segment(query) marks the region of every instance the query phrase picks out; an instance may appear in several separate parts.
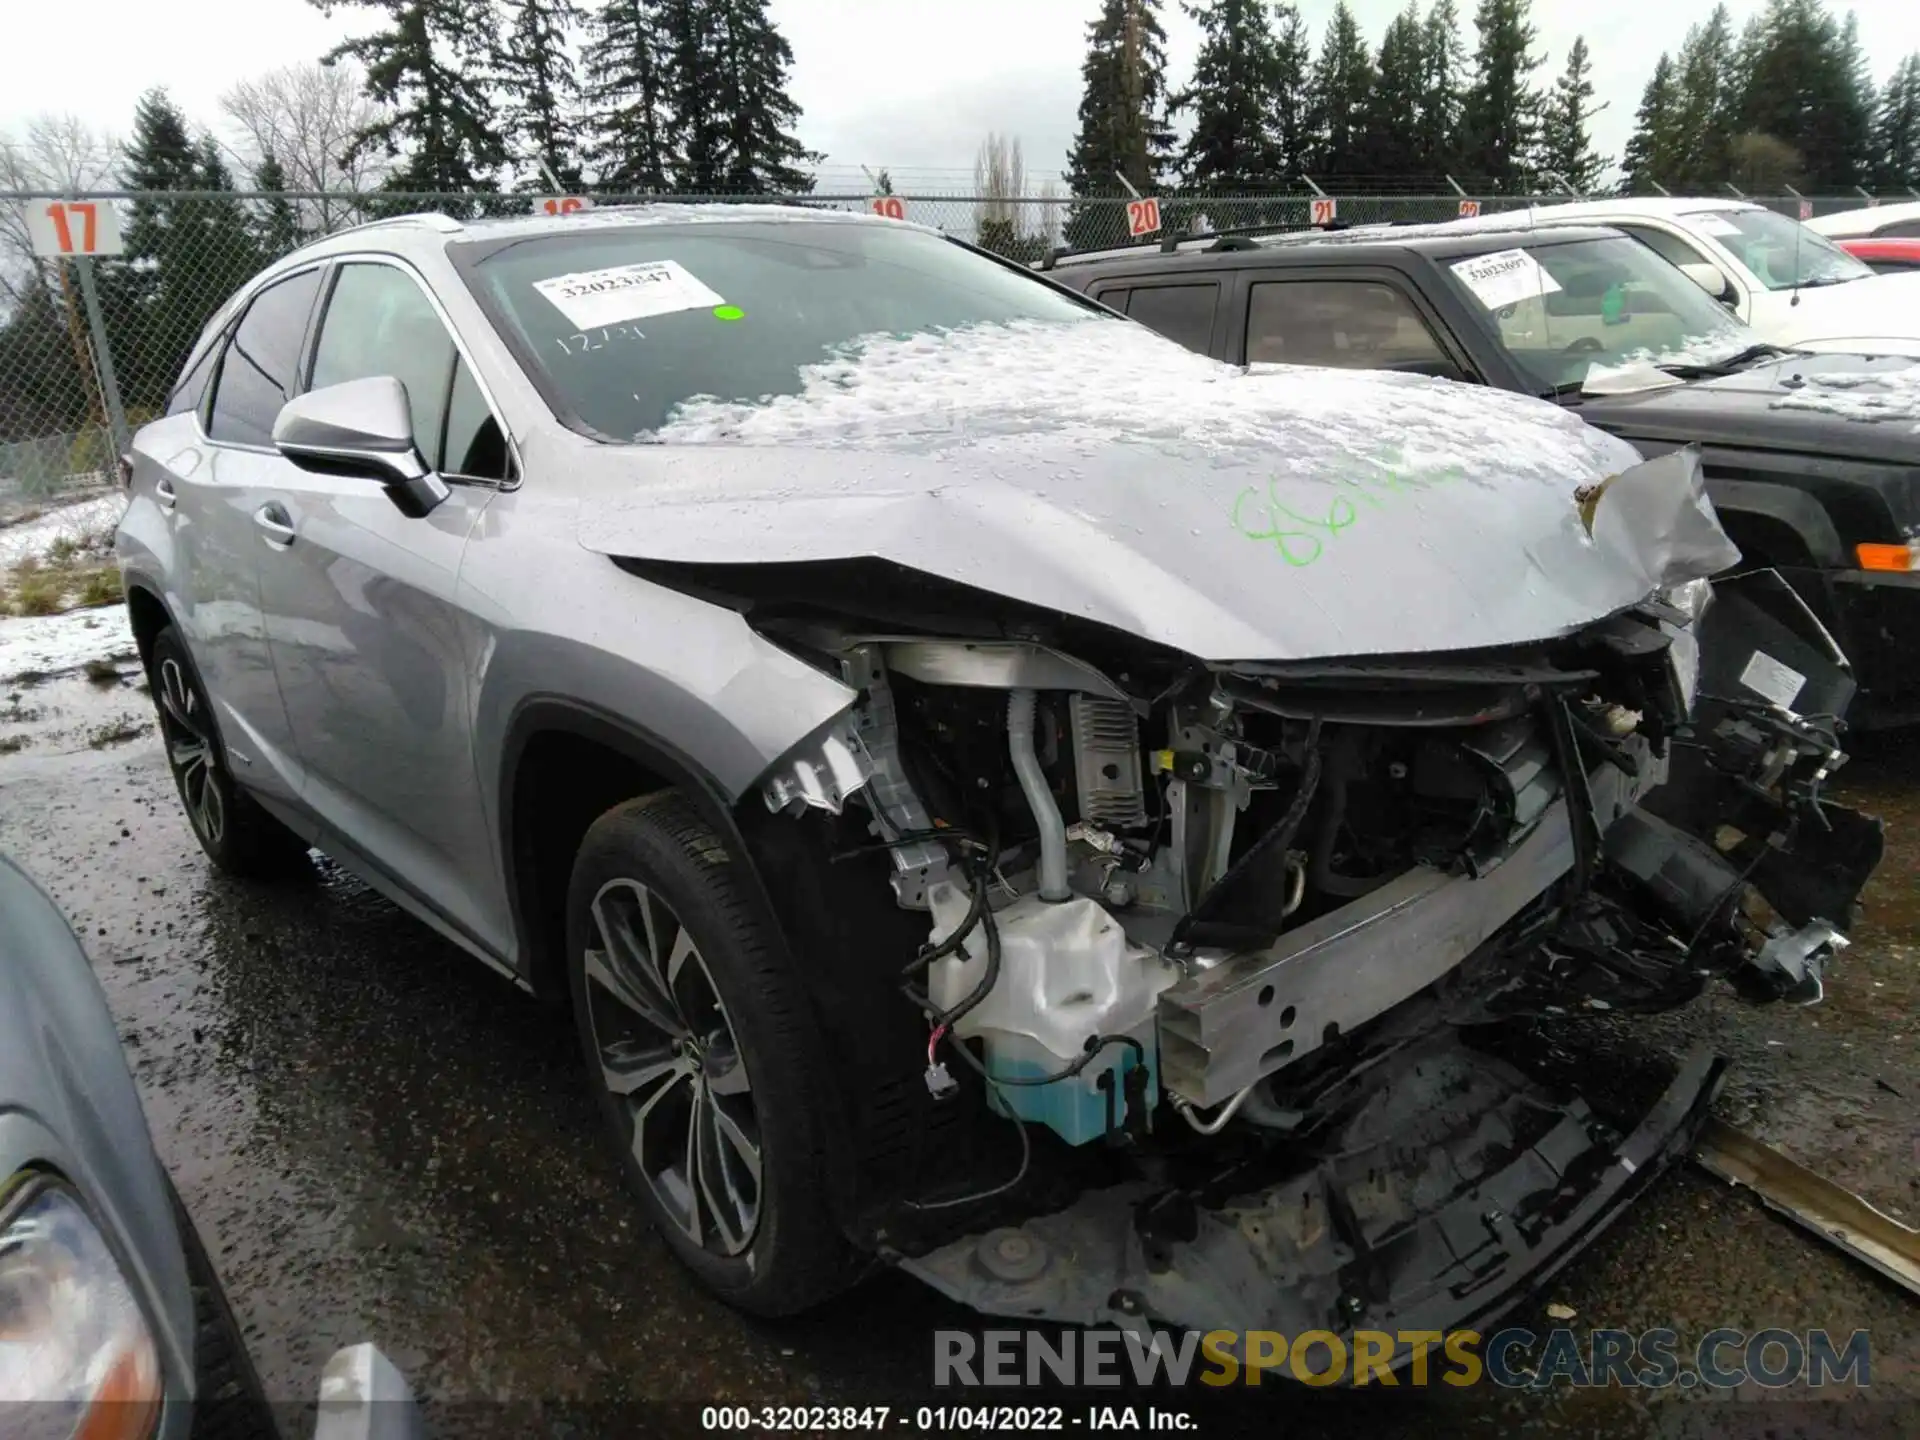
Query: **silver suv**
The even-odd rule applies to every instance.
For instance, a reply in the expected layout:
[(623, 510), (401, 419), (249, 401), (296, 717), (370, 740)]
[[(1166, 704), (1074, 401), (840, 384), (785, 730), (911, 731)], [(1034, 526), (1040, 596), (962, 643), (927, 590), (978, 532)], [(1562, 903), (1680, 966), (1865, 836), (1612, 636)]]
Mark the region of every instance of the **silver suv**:
[(1218, 365), (1018, 267), (916, 226), (803, 208), (614, 208), (564, 220), (397, 219), (318, 241), (257, 276), (208, 323), (168, 409), (136, 437), (120, 549), (129, 603), (184, 807), (214, 862), (246, 875), (306, 870), (314, 846), (525, 989), (567, 1004), (626, 1176), (674, 1249), (721, 1295), (764, 1314), (816, 1303), (882, 1256), (982, 1310), (1090, 1322), (1425, 1330), (1485, 1317), (1562, 1259), (1686, 1142), (1718, 1069), (1702, 1057), (1631, 1113), (1598, 1115), (1479, 1047), (1488, 1019), (1680, 1005), (1717, 973), (1756, 993), (1813, 995), (1879, 849), (1879, 826), (1820, 797), (1852, 682), (1817, 622), (1767, 574), (1708, 590), (1737, 557), (1707, 506), (1691, 451), (1649, 460), (1547, 403), (1414, 376)]

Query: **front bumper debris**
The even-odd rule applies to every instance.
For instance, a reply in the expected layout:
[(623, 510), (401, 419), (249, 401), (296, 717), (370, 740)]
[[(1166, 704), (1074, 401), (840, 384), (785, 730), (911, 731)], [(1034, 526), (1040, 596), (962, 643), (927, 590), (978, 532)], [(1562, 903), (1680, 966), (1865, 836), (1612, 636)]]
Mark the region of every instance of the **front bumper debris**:
[[(1728, 1062), (1703, 1051), (1690, 1056), (1646, 1116), (1624, 1137), (1613, 1132), (1579, 1099), (1565, 1100), (1450, 1033), (1394, 1058), (1314, 1148), (1321, 1162), (1259, 1175), (1244, 1163), (1210, 1184), (1175, 1190), (1141, 1181), (1084, 1193), (1071, 1207), (1012, 1227), (970, 1235), (900, 1264), (949, 1297), (986, 1314), (1094, 1326), (1250, 1331), (1413, 1332), (1474, 1328), (1499, 1315), (1570, 1262), (1670, 1161), (1691, 1149)], [(1391, 1359), (1396, 1370), (1412, 1362), (1413, 1346), (1399, 1342)]]

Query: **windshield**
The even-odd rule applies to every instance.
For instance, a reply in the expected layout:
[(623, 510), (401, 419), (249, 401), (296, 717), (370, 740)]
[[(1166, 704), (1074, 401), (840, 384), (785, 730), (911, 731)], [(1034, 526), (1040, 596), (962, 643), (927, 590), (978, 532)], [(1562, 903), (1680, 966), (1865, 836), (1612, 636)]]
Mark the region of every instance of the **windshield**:
[(1740, 260), (1762, 286), (1774, 291), (1847, 282), (1873, 276), (1871, 268), (1837, 248), (1828, 239), (1799, 222), (1766, 209), (1700, 212), (1685, 216), (1685, 224), (1712, 237)]
[(508, 244), (467, 268), (468, 281), (554, 406), (603, 437), (630, 441), (662, 427), (682, 404), (696, 397), (755, 404), (802, 391), (803, 372), (865, 337), (903, 337), (1015, 322), (1095, 323), (1113, 318), (1094, 306), (925, 231), (887, 225), (795, 220), (646, 224), (540, 236)]
[(1543, 393), (1577, 387), (1594, 372), (1641, 366), (1718, 364), (1753, 346), (1757, 337), (1681, 272), (1645, 246), (1623, 236), (1556, 244), (1543, 232), (1519, 247), (1449, 262), (1448, 274), (1473, 304), (1489, 313), (1500, 344)]

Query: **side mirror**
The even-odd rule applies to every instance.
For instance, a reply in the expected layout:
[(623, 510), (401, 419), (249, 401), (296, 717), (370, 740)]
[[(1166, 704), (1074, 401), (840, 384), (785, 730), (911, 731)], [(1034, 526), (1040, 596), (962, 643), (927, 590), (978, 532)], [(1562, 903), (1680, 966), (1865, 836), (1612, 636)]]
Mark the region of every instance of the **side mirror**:
[(411, 411), (405, 385), (392, 376), (375, 376), (324, 387), (297, 397), (284, 405), (275, 422), (272, 439), (281, 456), (310, 472), (366, 479), (381, 483), (400, 510), (414, 519), (426, 515), (450, 494), (415, 447)]
[(1719, 267), (1711, 262), (1701, 261), (1684, 263), (1678, 267), (1700, 288), (1716, 300), (1724, 304), (1731, 304), (1735, 298), (1731, 281)]

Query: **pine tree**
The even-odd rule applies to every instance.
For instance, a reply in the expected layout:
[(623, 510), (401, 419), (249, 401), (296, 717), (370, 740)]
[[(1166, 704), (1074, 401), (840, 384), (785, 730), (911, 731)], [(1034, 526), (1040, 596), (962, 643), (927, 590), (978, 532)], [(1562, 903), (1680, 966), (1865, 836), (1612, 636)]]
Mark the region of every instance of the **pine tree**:
[(1364, 172), (1366, 156), (1364, 145), (1368, 101), (1374, 85), (1374, 71), (1365, 40), (1347, 0), (1337, 0), (1310, 83), (1311, 170), (1315, 179), (1355, 176)]
[(563, 189), (572, 190), (581, 186), (579, 87), (569, 47), (571, 34), (582, 18), (571, 0), (506, 0), (509, 25), (495, 68), (497, 80), (510, 100), (504, 116), (513, 159), (523, 170), (520, 188), (543, 191), (551, 187), (541, 167), (551, 171)]
[(1857, 13), (1849, 9), (1842, 25), (1838, 48), (1841, 73), (1841, 105), (1837, 116), (1838, 126), (1837, 146), (1847, 157), (1858, 180), (1871, 176), (1874, 165), (1873, 130), (1878, 100), (1869, 63), (1859, 39)]
[(388, 190), (445, 193), (497, 189), (497, 173), (509, 154), (485, 80), (494, 57), (497, 18), (492, 0), (309, 0), (324, 11), (342, 4), (376, 11), (387, 17), (389, 27), (341, 43), (322, 58), (324, 63), (351, 56), (364, 66), (368, 95), (383, 107), (380, 117), (354, 135), (348, 154), (357, 155), (376, 145), (386, 155), (404, 158), (385, 181)]
[(1680, 148), (1673, 173), (1660, 178), (1672, 188), (1700, 191), (1717, 190), (1730, 174), (1734, 122), (1735, 44), (1727, 6), (1719, 3), (1705, 23), (1690, 28), (1681, 49), (1676, 72), (1673, 125)]
[(1875, 185), (1891, 188), (1920, 187), (1920, 52), (1908, 56), (1895, 70), (1882, 96), (1874, 133)]
[(1379, 53), (1374, 84), (1365, 108), (1364, 164), (1369, 174), (1385, 177), (1406, 177), (1420, 173), (1420, 110), (1426, 71), (1421, 21), (1413, 0), (1407, 9), (1388, 23)]
[(888, 168), (882, 167), (877, 174), (874, 182), (875, 194), (881, 196), (892, 196), (895, 192)]
[(270, 260), (289, 253), (304, 241), (298, 212), (293, 202), (286, 198), (286, 174), (279, 159), (269, 151), (254, 169), (251, 183), (255, 190), (267, 193), (268, 198), (257, 202), (252, 225), (256, 245), (263, 260)]
[[(1072, 194), (1079, 199), (1115, 195), (1121, 177), (1143, 194), (1154, 193), (1170, 168), (1173, 135), (1165, 120), (1165, 35), (1159, 16), (1160, 0), (1103, 0), (1100, 16), (1089, 24), (1088, 52), (1082, 66), (1083, 89), (1076, 138), (1069, 154), (1065, 178)], [(1071, 205), (1064, 229), (1065, 244), (1078, 249), (1109, 242), (1124, 229), (1116, 225), (1113, 205)]]
[(1672, 57), (1663, 52), (1643, 93), (1633, 131), (1624, 150), (1622, 192), (1629, 194), (1653, 194), (1656, 183), (1665, 186), (1675, 176), (1682, 161), (1683, 138), (1677, 125), (1681, 98)]
[(1185, 8), (1200, 24), (1204, 36), (1189, 87), (1169, 100), (1170, 112), (1192, 109), (1195, 123), (1178, 161), (1184, 186), (1212, 188), (1216, 193), (1281, 184), (1287, 171), (1272, 121), (1278, 97), (1280, 59), (1264, 0), (1213, 0)]
[(1821, 0), (1773, 0), (1743, 36), (1741, 96), (1738, 111), (1741, 136), (1759, 136), (1798, 153), (1801, 180), (1812, 187), (1850, 187), (1862, 180), (1871, 140), (1871, 94), (1864, 82), (1858, 44), (1832, 18)]
[(1589, 134), (1594, 89), (1590, 77), (1590, 57), (1584, 37), (1577, 35), (1569, 51), (1567, 67), (1542, 107), (1540, 152), (1541, 168), (1560, 177), (1582, 196), (1595, 190), (1608, 162), (1593, 150)]
[(1416, 168), (1422, 175), (1445, 176), (1457, 168), (1466, 61), (1454, 0), (1434, 0), (1424, 23), (1422, 37), (1423, 83), (1417, 123)]
[(1481, 0), (1474, 19), (1478, 37), (1475, 57), (1476, 79), (1465, 95), (1462, 114), (1462, 165), (1475, 177), (1484, 177), (1496, 191), (1515, 191), (1527, 183), (1526, 167), (1536, 141), (1540, 99), (1530, 80), (1540, 61), (1530, 51), (1537, 34), (1529, 22), (1529, 0)]
[(609, 0), (592, 16), (585, 58), (588, 103), (586, 159), (594, 166), (597, 184), (616, 192), (665, 192), (677, 155), (667, 103), (673, 88), (671, 55), (663, 27), (662, 0)]
[(791, 133), (800, 111), (785, 89), (793, 59), (790, 46), (766, 12), (766, 0), (664, 0), (661, 9), (672, 70), (667, 112), (679, 146), (672, 178), (676, 188), (697, 193), (804, 193), (812, 189), (813, 178), (799, 166), (819, 160)]
[[(153, 410), (162, 404), (206, 318), (258, 267), (259, 257), (238, 200), (217, 197), (191, 200), (147, 199), (133, 201), (123, 233), (125, 252), (119, 262), (102, 267), (101, 288), (125, 402), (129, 410)], [(232, 191), (231, 176), (212, 138), (191, 139), (185, 118), (162, 88), (141, 95), (121, 177), (127, 188), (142, 191)]]
[(1280, 0), (1273, 6), (1273, 32), (1275, 39), (1275, 70), (1272, 129), (1280, 173), (1290, 177), (1305, 168), (1309, 147), (1310, 79), (1313, 59), (1310, 31), (1292, 0)]

